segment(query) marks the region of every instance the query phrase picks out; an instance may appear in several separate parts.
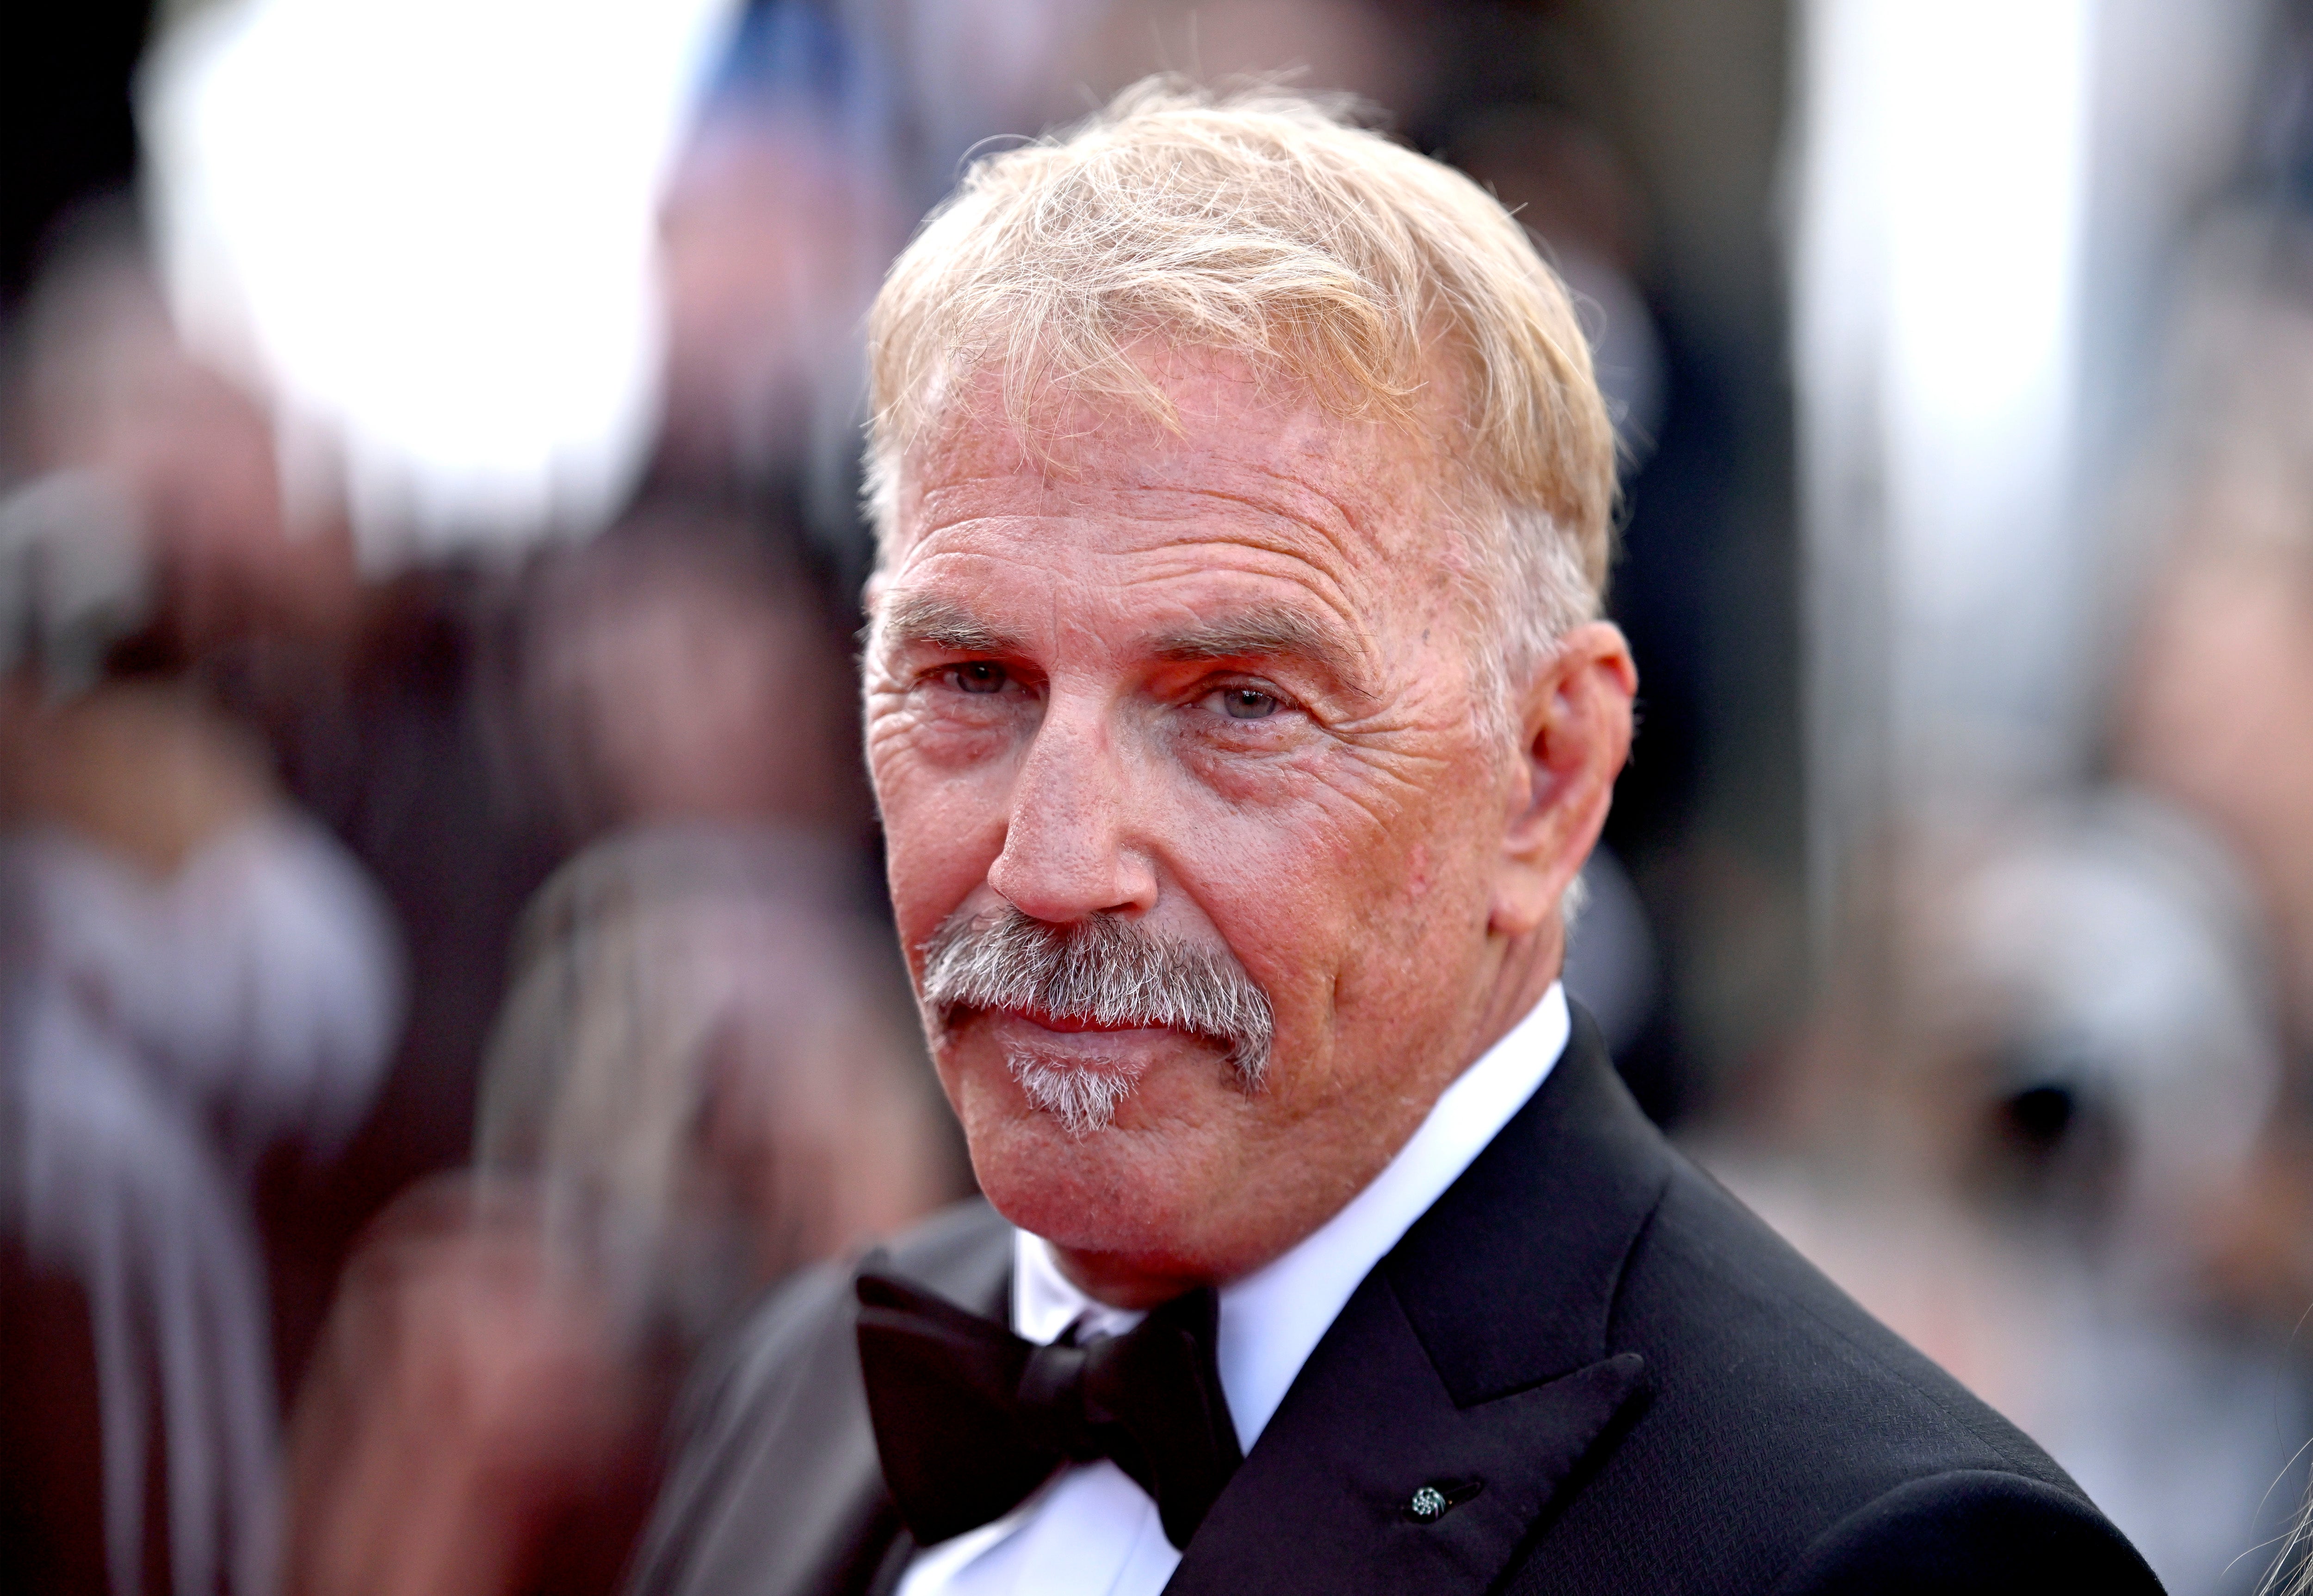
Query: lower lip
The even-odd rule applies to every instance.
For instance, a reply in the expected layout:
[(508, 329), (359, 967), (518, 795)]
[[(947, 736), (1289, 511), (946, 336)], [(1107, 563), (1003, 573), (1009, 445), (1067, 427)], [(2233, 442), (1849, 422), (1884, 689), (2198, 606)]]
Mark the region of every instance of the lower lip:
[(1164, 1026), (1110, 1027), (1081, 1019), (1011, 1010), (983, 1011), (989, 1026), (989, 1034), (1000, 1048), (1023, 1046), (1054, 1061), (1072, 1060), (1088, 1068), (1142, 1069), (1185, 1039), (1177, 1031)]

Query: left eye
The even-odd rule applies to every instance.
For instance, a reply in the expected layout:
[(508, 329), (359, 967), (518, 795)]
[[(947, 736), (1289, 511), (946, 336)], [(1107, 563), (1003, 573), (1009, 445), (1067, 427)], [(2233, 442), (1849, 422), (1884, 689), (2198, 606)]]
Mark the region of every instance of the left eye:
[(1275, 713), (1280, 707), (1280, 699), (1270, 694), (1250, 687), (1224, 689), (1218, 696), (1223, 708), (1230, 718), (1240, 720), (1253, 720), (1264, 718)]

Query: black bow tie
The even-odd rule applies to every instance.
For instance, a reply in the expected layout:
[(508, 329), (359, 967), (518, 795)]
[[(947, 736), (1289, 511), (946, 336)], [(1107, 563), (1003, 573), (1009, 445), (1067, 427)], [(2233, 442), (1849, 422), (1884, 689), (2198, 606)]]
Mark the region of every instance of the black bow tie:
[(1007, 1513), (1065, 1462), (1113, 1460), (1155, 1499), (1167, 1539), (1183, 1548), (1243, 1459), (1214, 1361), (1218, 1299), (1206, 1287), (1158, 1307), (1128, 1334), (1042, 1346), (878, 1269), (885, 1258), (871, 1255), (855, 1284), (860, 1305), (857, 1337), (870, 1411), (887, 1484), (917, 1544), (929, 1546)]

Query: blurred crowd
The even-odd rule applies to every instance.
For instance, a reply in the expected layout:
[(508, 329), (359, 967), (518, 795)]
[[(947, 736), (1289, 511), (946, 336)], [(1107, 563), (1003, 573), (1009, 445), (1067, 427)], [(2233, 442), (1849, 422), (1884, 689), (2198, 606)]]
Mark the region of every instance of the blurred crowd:
[[(1796, 648), (1790, 599), (1759, 600), (1754, 528), (1790, 518), (1788, 434), (1756, 430), (1775, 338), (1688, 285), (1713, 268), (1612, 108), (1580, 87), (1634, 45), (1576, 6), (1309, 0), (756, 0), (732, 13), (655, 202), (661, 358), (648, 443), (595, 524), (383, 542), (339, 483), (294, 469), (282, 404), (252, 371), (189, 338), (144, 204), (97, 194), (56, 217), (6, 309), (0, 384), (0, 1584), (30, 1590), (252, 1595), (613, 1590), (655, 1485), (659, 1436), (695, 1352), (763, 1287), (969, 1191), (963, 1149), (928, 1067), (882, 899), (849, 651), (868, 555), (857, 507), (858, 320), (884, 263), (977, 143), (1063, 120), (1151, 69), (1277, 70), (1359, 94), (1515, 205), (1585, 301), (1626, 447), (1627, 548), (1614, 601), (1648, 675), (1640, 750), (1576, 931), (1569, 973), (1648, 1108), (1846, 1287), (2045, 1443), (2183, 1593), (2253, 1589), (2305, 1496), (2313, 1364), (2313, 69), (2276, 83), (2273, 144), (2178, 246), (2179, 267), (2116, 540), (2150, 552), (2117, 636), (2094, 777), (1998, 809), (1898, 825), (1812, 986), (1800, 970), (1790, 856), (1729, 842), (1711, 772), (1796, 747), (1746, 730), (1794, 705), (1758, 688)], [(1752, 785), (1746, 801), (1790, 833), (1795, 788)]]

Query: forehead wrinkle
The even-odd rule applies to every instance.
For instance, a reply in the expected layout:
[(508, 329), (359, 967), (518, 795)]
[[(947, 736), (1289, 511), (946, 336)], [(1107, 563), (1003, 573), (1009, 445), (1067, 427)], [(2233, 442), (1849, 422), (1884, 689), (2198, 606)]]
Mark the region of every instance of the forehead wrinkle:
[[(1323, 573), (1330, 583), (1347, 587), (1361, 558), (1385, 561), (1379, 540), (1350, 505), (1289, 474), (1262, 469), (1256, 474), (1285, 486), (1290, 491), (1271, 495), (1254, 485), (1145, 478), (1118, 491), (1139, 506), (1130, 517), (1155, 525), (1197, 524), (1220, 505), (1227, 515), (1224, 524), (1200, 528), (1196, 540), (1236, 545), (1283, 556)], [(1311, 499), (1329, 513), (1312, 513)], [(1319, 549), (1331, 558), (1312, 557)]]
[(919, 516), (928, 521), (936, 506), (954, 495), (991, 483), (1018, 484), (1023, 473), (998, 464), (983, 469), (969, 470), (943, 470), (921, 473), (913, 486)]
[[(1361, 657), (1368, 653), (1363, 621), (1370, 607), (1361, 608), (1346, 576), (1309, 557), (1306, 549), (1290, 542), (1236, 535), (1174, 545), (1163, 550), (1156, 568), (1136, 573), (1129, 585), (1172, 592), (1183, 583), (1195, 586), (1202, 579), (1218, 576), (1248, 579), (1267, 587), (1280, 586), (1314, 605), (1331, 621), (1334, 636), (1356, 641), (1354, 652)], [(1241, 599), (1196, 600), (1175, 596), (1170, 601), (1185, 618), (1174, 632), (1191, 631), (1212, 608), (1227, 612), (1261, 608), (1298, 609), (1293, 599), (1266, 599), (1249, 595)], [(1264, 556), (1284, 563), (1288, 568), (1280, 571), (1259, 563), (1250, 566), (1199, 556), (1204, 551), (1215, 548)]]
[[(1360, 587), (1358, 550), (1372, 553), (1363, 539), (1347, 537), (1254, 497), (1207, 487), (1176, 484), (1099, 489), (1099, 496), (1128, 498), (1127, 506), (1108, 510), (1080, 497), (1062, 506), (974, 504), (951, 521), (922, 524), (908, 539), (906, 565), (942, 555), (988, 552), (974, 547), (988, 539), (1044, 551), (1053, 559), (1080, 554), (1101, 562), (1153, 560), (1157, 567), (1132, 578), (1133, 585), (1219, 573), (1233, 567), (1221, 552), (1231, 549), (1286, 562), (1296, 574), (1264, 573), (1311, 591), (1354, 632), (1361, 606), (1354, 596)], [(1138, 544), (1121, 548), (1100, 547), (1101, 539), (1081, 535), (1095, 526), (1142, 528)], [(1197, 500), (1220, 503), (1239, 510), (1218, 524), (1197, 508)]]
[[(1163, 504), (1173, 495), (1212, 501), (1300, 529), (1352, 566), (1361, 555), (1386, 558), (1383, 521), (1406, 519), (1420, 499), (1402, 490), (1427, 478), (1410, 440), (1394, 429), (1346, 429), (1336, 417), (1324, 422), (1322, 446), (1293, 447), (1288, 439), (1232, 439), (1211, 456), (1185, 461), (1177, 457), (1178, 437), (1160, 437), (1148, 454), (1128, 446), (1095, 447), (1096, 432), (1076, 440), (1089, 452), (1082, 460), (1042, 459), (1007, 426), (981, 433), (963, 415), (948, 437), (914, 455), (915, 525), (910, 542), (989, 516), (989, 508), (975, 503), (948, 522), (951, 497), (996, 487), (1004, 515), (1097, 515), (1100, 500), (1137, 501), (1152, 508), (1126, 511), (1130, 517), (1154, 522), (1193, 519), (1194, 507)], [(1103, 481), (1106, 469), (1140, 455), (1140, 469)], [(1370, 433), (1378, 448), (1361, 446), (1359, 431)], [(1307, 554), (1274, 544), (1263, 544), (1280, 553)]]
[[(1381, 499), (1401, 500), (1381, 479), (1400, 474), (1407, 462), (1375, 462), (1370, 468), (1355, 470), (1342, 486), (1365, 487), (1375, 503), (1359, 505), (1320, 483), (1326, 470), (1299, 471), (1239, 454), (1229, 462), (1250, 481), (1240, 484), (1179, 481), (1153, 473), (1135, 486), (1145, 491), (1172, 491), (1243, 506), (1263, 517), (1285, 521), (1310, 531), (1346, 557), (1361, 544), (1377, 554), (1380, 549), (1379, 528), (1368, 524), (1383, 508)], [(1332, 454), (1310, 464), (1343, 465), (1342, 457)], [(1275, 484), (1274, 491), (1263, 492), (1262, 484)]]

